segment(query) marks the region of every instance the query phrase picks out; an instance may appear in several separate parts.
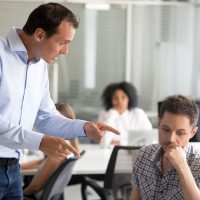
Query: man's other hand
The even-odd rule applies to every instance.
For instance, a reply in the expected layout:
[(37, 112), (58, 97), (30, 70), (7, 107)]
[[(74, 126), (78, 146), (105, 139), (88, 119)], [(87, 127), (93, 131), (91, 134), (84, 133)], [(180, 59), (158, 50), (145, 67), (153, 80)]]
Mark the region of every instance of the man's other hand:
[(50, 136), (44, 135), (40, 144), (40, 145), (39, 149), (47, 155), (56, 157), (60, 159), (64, 159), (65, 158), (71, 153), (72, 153), (77, 157), (81, 156), (80, 155), (78, 151), (67, 141), (63, 139), (64, 138)]

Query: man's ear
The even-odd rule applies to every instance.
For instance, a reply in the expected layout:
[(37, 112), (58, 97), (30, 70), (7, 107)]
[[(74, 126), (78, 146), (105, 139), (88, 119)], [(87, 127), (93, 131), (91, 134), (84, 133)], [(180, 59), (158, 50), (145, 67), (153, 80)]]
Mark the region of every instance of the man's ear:
[(197, 133), (198, 129), (197, 125), (195, 128), (193, 128), (191, 135), (191, 137), (189, 138), (191, 138)]
[(34, 33), (35, 39), (38, 43), (39, 42), (41, 41), (45, 38), (46, 34), (45, 31), (41, 28), (37, 28)]

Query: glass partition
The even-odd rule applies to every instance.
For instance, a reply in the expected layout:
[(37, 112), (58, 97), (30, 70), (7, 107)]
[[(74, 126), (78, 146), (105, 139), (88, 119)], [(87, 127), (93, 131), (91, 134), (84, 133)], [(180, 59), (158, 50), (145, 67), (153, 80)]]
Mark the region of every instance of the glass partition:
[[(124, 80), (125, 72), (125, 61), (126, 29), (126, 8), (119, 5), (111, 5), (109, 10), (95, 10), (86, 8), (85, 4), (64, 4), (76, 13), (77, 13), (80, 19), (80, 26), (76, 32), (74, 40), (70, 45), (68, 56), (63, 56), (54, 64), (50, 68), (50, 76), (54, 77), (55, 73), (55, 68), (58, 69), (58, 87), (52, 84), (56, 84), (56, 78), (51, 78), (51, 87), (52, 95), (54, 92), (58, 95), (56, 100), (63, 102), (68, 101), (74, 108), (79, 118), (82, 118), (90, 120), (97, 120), (98, 114), (101, 107), (101, 94), (105, 86), (111, 82), (115, 82)], [(58, 92), (53, 91), (53, 88), (58, 88)]]

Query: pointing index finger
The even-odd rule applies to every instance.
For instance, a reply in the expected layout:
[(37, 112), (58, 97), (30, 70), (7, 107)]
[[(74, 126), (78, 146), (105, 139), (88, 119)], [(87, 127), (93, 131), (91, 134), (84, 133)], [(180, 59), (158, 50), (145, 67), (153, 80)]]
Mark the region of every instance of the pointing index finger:
[(67, 149), (71, 152), (77, 157), (80, 157), (80, 153), (69, 143), (67, 143)]
[(105, 125), (105, 129), (103, 129), (111, 132), (117, 135), (120, 135), (120, 132), (112, 127), (107, 125)]
[(109, 131), (117, 135), (120, 135), (120, 132), (112, 127), (105, 124), (101, 124), (100, 128), (99, 126), (100, 130), (105, 131)]

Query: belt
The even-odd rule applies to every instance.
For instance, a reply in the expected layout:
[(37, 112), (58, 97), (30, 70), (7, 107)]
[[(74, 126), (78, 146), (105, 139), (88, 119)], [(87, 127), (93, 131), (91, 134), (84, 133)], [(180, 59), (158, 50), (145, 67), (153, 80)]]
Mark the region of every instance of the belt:
[(14, 165), (18, 163), (18, 159), (14, 158), (0, 158), (0, 166), (9, 166)]

